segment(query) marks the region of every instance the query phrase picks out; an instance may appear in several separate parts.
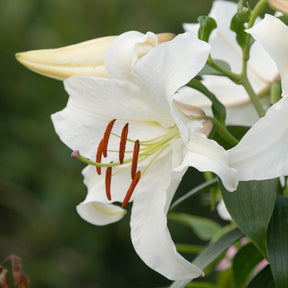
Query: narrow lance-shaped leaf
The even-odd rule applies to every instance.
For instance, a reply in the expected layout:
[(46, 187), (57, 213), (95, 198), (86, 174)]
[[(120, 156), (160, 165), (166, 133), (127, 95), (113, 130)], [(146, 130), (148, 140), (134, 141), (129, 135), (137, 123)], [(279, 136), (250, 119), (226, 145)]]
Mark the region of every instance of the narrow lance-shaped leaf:
[(267, 249), (272, 272), (277, 288), (284, 288), (288, 287), (288, 198), (283, 196), (277, 196), (275, 208), (272, 216), (269, 225), (267, 233)]
[(265, 257), (267, 257), (266, 246), (266, 233), (269, 221), (273, 212), (275, 200), (276, 200), (276, 192), (278, 181), (276, 178), (271, 180), (257, 181), (250, 181), (240, 182), (236, 191), (234, 192), (230, 192), (225, 189), (222, 183), (219, 183), (223, 198), (228, 211), (235, 222), (239, 227), (251, 240), (263, 255)]
[[(234, 243), (244, 236), (244, 234), (237, 228), (235, 228), (224, 235), (216, 241), (212, 243), (201, 253), (194, 259), (192, 263), (202, 269), (206, 268), (209, 264), (210, 264), (229, 247)], [(171, 288), (183, 288), (190, 283), (191, 279), (187, 279), (183, 280), (179, 280), (174, 282), (170, 287)]]

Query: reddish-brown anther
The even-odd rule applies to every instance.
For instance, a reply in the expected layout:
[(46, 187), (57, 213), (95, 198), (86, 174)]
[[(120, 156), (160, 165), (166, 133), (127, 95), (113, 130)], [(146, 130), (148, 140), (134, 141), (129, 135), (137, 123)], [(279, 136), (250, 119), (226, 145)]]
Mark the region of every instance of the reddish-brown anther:
[(127, 205), (135, 189), (135, 188), (141, 177), (141, 171), (138, 171), (133, 179), (127, 192), (124, 199), (122, 204), (122, 208), (125, 208)]
[[(99, 143), (96, 155), (96, 161), (97, 163), (101, 163), (102, 154), (103, 150), (103, 138)], [(98, 175), (101, 175), (101, 167), (97, 166), (96, 165), (96, 170)]]
[(140, 148), (140, 144), (139, 140), (136, 140), (134, 146), (132, 161), (131, 168), (131, 177), (133, 180), (136, 174), (138, 161), (139, 150)]
[(108, 200), (111, 201), (111, 181), (112, 167), (107, 167), (106, 172), (105, 182), (106, 194)]
[(27, 275), (24, 273), (21, 260), (20, 257), (19, 257), (15, 255), (11, 255), (10, 257), (12, 265), (12, 269), (14, 280), (14, 282), (17, 287), (18, 288), (28, 288), (31, 282)]
[(126, 123), (122, 130), (120, 142), (119, 149), (119, 160), (120, 164), (123, 164), (124, 160), (124, 158), (126, 146), (128, 131), (128, 123)]
[(108, 124), (104, 133), (103, 140), (103, 144), (102, 153), (104, 157), (107, 157), (107, 151), (108, 143), (112, 129), (114, 124), (116, 120), (117, 119), (112, 119), (114, 120), (111, 120)]
[(9, 285), (8, 284), (6, 275), (8, 271), (5, 267), (0, 265), (0, 288), (9, 288)]

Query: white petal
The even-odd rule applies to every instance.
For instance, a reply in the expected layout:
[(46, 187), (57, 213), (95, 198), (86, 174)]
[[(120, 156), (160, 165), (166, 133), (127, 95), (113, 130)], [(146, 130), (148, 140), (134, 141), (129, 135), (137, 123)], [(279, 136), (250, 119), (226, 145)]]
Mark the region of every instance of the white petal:
[(182, 174), (177, 178), (171, 178), (170, 171), (172, 169), (170, 159), (165, 156), (157, 161), (157, 166), (153, 164), (148, 170), (155, 176), (147, 178), (145, 174), (141, 181), (143, 186), (147, 186), (146, 193), (136, 194), (132, 208), (131, 223), (131, 236), (134, 247), (137, 253), (146, 264), (154, 270), (160, 273), (169, 279), (173, 280), (182, 279), (192, 279), (204, 275), (201, 270), (184, 259), (177, 251), (167, 227), (167, 211), (172, 198), (181, 179)]
[[(153, 138), (164, 133), (162, 128), (156, 122), (154, 126), (151, 121), (157, 121), (158, 114), (146, 102), (140, 91), (134, 85), (118, 85), (113, 80), (108, 79), (84, 76), (75, 76), (64, 81), (65, 87), (70, 95), (67, 107), (63, 110), (52, 115), (52, 118), (55, 129), (61, 140), (73, 150), (80, 150), (81, 154), (87, 157), (94, 157), (97, 150), (98, 143), (102, 138), (106, 127), (109, 121), (113, 119), (118, 119), (114, 125), (113, 131), (119, 135), (123, 127), (126, 122), (135, 123), (129, 126), (129, 138), (143, 140), (147, 137)], [(149, 126), (149, 131), (147, 134), (145, 126)], [(119, 139), (109, 138), (115, 139), (118, 144)]]
[(105, 225), (116, 222), (123, 218), (123, 217), (126, 213), (126, 210), (122, 208), (112, 204), (102, 203), (98, 201), (89, 201), (85, 200), (76, 207), (78, 213), (81, 217), (81, 218), (90, 223), (94, 225)]
[(137, 44), (146, 42), (152, 43), (154, 47), (157, 42), (157, 36), (149, 31), (146, 35), (136, 31), (130, 31), (120, 35), (113, 41), (109, 47), (105, 56), (105, 68), (107, 73), (111, 78), (116, 79), (120, 81), (125, 81), (132, 82), (134, 81), (133, 77), (131, 73), (133, 65), (134, 65), (138, 58), (136, 47)]
[(229, 166), (229, 160), (227, 152), (223, 147), (213, 140), (207, 138), (203, 135), (199, 134), (197, 135), (191, 135), (189, 143), (187, 145), (188, 150), (183, 161), (181, 165), (173, 170), (177, 173), (188, 167), (193, 167), (202, 172), (209, 171), (214, 173), (219, 176), (223, 183), (226, 189), (230, 191), (234, 191), (238, 184), (237, 174), (236, 170)]
[(288, 161), (284, 158), (287, 154), (288, 142), (288, 124), (287, 120), (288, 102), (288, 98), (284, 97), (267, 111), (265, 116), (257, 121), (253, 127), (248, 131), (238, 144), (238, 145), (228, 151), (230, 160), (230, 165), (237, 170), (239, 179), (241, 181), (270, 179), (281, 176), (288, 175)]
[(287, 95), (288, 91), (288, 76), (287, 78), (288, 70), (288, 56), (287, 58), (288, 50), (288, 29), (286, 25), (281, 21), (273, 16), (267, 14), (263, 20), (247, 31), (249, 33), (258, 41), (262, 44), (264, 48), (275, 61), (282, 77), (282, 86), (283, 94)]
[(149, 93), (155, 102), (159, 105), (166, 102), (167, 107), (174, 93), (192, 79), (202, 68), (206, 62), (210, 49), (209, 45), (205, 42), (201, 41), (192, 33), (185, 33), (176, 36), (173, 40), (158, 45), (136, 63), (133, 72), (146, 91), (149, 91)]

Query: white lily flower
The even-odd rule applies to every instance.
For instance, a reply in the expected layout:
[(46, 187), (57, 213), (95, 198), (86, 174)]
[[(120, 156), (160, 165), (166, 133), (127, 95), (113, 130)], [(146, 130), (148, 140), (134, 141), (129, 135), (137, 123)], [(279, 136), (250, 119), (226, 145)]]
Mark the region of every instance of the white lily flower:
[(255, 38), (257, 42), (261, 44), (275, 61), (280, 72), (282, 88), (282, 94), (283, 98), (268, 109), (265, 116), (258, 120), (235, 147), (228, 151), (230, 159), (230, 164), (237, 169), (239, 180), (260, 180), (273, 178), (288, 175), (288, 163), (285, 158), (288, 148), (288, 123), (287, 119), (288, 101), (288, 28), (285, 24), (275, 17), (267, 14), (264, 19), (252, 28), (246, 31)]
[[(106, 171), (106, 175), (96, 175), (95, 167), (89, 165), (83, 172), (88, 191), (87, 199), (78, 205), (77, 210), (81, 217), (92, 224), (103, 225), (117, 221), (124, 216), (126, 210), (111, 203), (124, 201), (123, 206), (129, 201), (133, 201), (131, 220), (131, 234), (132, 242), (137, 253), (148, 266), (172, 280), (195, 278), (203, 274), (201, 270), (184, 259), (177, 251), (167, 228), (166, 214), (173, 196), (187, 167), (192, 165), (201, 171), (211, 171), (219, 175), (227, 189), (234, 190), (237, 185), (236, 171), (228, 165), (228, 153), (214, 141), (207, 138), (211, 128), (210, 122), (205, 119), (205, 115), (199, 108), (181, 103), (173, 99), (176, 94), (187, 93), (193, 89), (183, 86), (199, 72), (205, 64), (210, 50), (210, 46), (191, 33), (180, 34), (172, 40), (158, 45), (156, 35), (150, 32), (145, 35), (138, 32), (127, 32), (116, 38), (108, 48), (105, 58), (105, 69), (109, 78), (82, 76), (71, 77), (64, 81), (65, 87), (70, 97), (65, 109), (53, 115), (52, 119), (57, 133), (63, 142), (74, 150), (80, 150), (83, 156), (92, 160), (97, 153), (97, 163), (102, 153), (102, 145), (99, 144), (105, 129), (104, 138), (110, 135), (106, 162), (109, 167)], [(150, 43), (153, 48), (147, 54), (140, 58), (135, 47), (140, 43)], [(127, 130), (126, 122), (130, 123), (126, 149), (120, 142)], [(187, 166), (175, 170), (182, 162), (184, 156), (184, 161), (190, 161)], [(124, 164), (119, 164), (119, 154), (125, 154)], [(131, 193), (135, 189), (132, 195), (125, 195), (127, 190)], [(139, 154), (135, 151), (140, 142)], [(110, 119), (118, 119), (115, 123)], [(113, 132), (110, 136), (113, 123)], [(74, 157), (79, 156), (74, 152)], [(129, 170), (135, 170), (132, 174)]]
[[(224, 1), (214, 1), (209, 16), (214, 18), (217, 23), (217, 27), (212, 33), (209, 39), (209, 43), (211, 46), (211, 55), (213, 59), (218, 59), (226, 61), (230, 66), (233, 73), (241, 73), (242, 65), (242, 52), (236, 40), (236, 34), (230, 30), (230, 23), (237, 10), (237, 4), (232, 2)], [(204, 75), (202, 83), (227, 107), (227, 123), (230, 124), (252, 125), (259, 118), (254, 108), (250, 103), (250, 98), (243, 87), (234, 83), (229, 78), (210, 75)], [(278, 77), (278, 71), (274, 62), (261, 46), (257, 43), (253, 43), (250, 52), (250, 58), (247, 65), (248, 78), (256, 94), (268, 88), (273, 81)], [(210, 104), (206, 97), (195, 91), (195, 95), (193, 99), (193, 103), (208, 113)], [(197, 33), (200, 24), (191, 24), (185, 23), (183, 26), (186, 31), (190, 31)], [(198, 102), (194, 99), (197, 95)]]

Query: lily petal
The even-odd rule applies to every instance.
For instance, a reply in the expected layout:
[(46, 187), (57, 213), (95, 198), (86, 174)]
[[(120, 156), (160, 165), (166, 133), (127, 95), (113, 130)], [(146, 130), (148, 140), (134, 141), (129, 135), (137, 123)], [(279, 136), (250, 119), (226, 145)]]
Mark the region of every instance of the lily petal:
[(94, 225), (105, 225), (113, 223), (118, 221), (121, 220), (126, 213), (126, 210), (121, 208), (121, 207), (111, 204), (104, 203), (97, 201), (93, 201), (85, 199), (84, 201), (79, 204), (76, 208), (77, 211), (81, 218), (90, 223)]
[(133, 74), (137, 77), (137, 79), (143, 86), (146, 91), (156, 100), (153, 101), (161, 102), (165, 101), (167, 104), (171, 102), (173, 94), (193, 78), (195, 77), (205, 64), (210, 51), (210, 47), (206, 42), (200, 41), (195, 33), (185, 33), (176, 36), (173, 40), (161, 44), (157, 46), (137, 62), (133, 70)]
[(288, 91), (288, 56), (288, 27), (280, 20), (273, 16), (267, 14), (263, 20), (247, 31), (249, 33), (259, 42), (263, 45), (264, 48), (274, 60), (276, 63), (280, 72), (281, 78), (283, 95), (287, 95)]
[(136, 31), (129, 31), (118, 36), (111, 44), (108, 48), (105, 57), (105, 67), (108, 75), (112, 78), (121, 82), (123, 81), (132, 82), (133, 84), (134, 80), (132, 74), (132, 68), (138, 59), (138, 54), (136, 48), (137, 44), (148, 42), (152, 47), (157, 46), (158, 40), (155, 34), (147, 31), (146, 35)]
[(154, 173), (154, 177), (144, 177), (141, 180), (143, 186), (153, 187), (153, 191), (147, 189), (146, 193), (140, 193), (135, 197), (132, 209), (131, 220), (131, 238), (135, 249), (137, 253), (146, 264), (154, 270), (157, 271), (169, 279), (173, 280), (182, 279), (191, 279), (203, 275), (203, 271), (183, 258), (177, 251), (167, 227), (167, 210), (177, 187), (181, 180), (180, 173), (177, 178), (170, 176), (171, 164), (168, 157), (164, 155), (158, 160), (157, 158), (157, 165), (153, 164), (149, 170)]
[[(144, 136), (152, 138), (163, 134), (163, 129), (158, 125), (149, 125), (149, 133), (145, 133), (147, 124), (151, 119), (156, 120), (159, 118), (157, 111), (153, 110), (149, 102), (147, 103), (142, 91), (132, 84), (121, 85), (110, 79), (86, 76), (75, 76), (64, 81), (65, 87), (69, 95), (69, 100), (67, 106), (63, 110), (52, 115), (52, 119), (55, 129), (61, 140), (73, 150), (79, 150), (82, 155), (90, 158), (95, 156), (97, 150), (98, 142), (102, 139), (105, 128), (109, 121), (113, 119), (118, 119), (113, 129), (118, 135), (126, 122), (134, 122), (129, 132), (129, 137), (141, 137), (141, 140), (146, 140)], [(135, 140), (139, 138), (131, 138)]]
[(259, 180), (269, 179), (281, 176), (288, 175), (288, 161), (282, 159), (287, 155), (288, 139), (288, 126), (287, 121), (288, 101), (288, 97), (285, 97), (268, 109), (265, 116), (258, 120), (235, 147), (227, 151), (229, 155), (230, 165), (236, 169), (240, 181)]
[(223, 147), (213, 140), (209, 139), (203, 134), (197, 133), (196, 135), (191, 134), (190, 140), (186, 145), (188, 150), (181, 165), (172, 171), (176, 173), (180, 172), (188, 167), (193, 167), (202, 172), (209, 171), (214, 173), (219, 176), (223, 183), (226, 189), (230, 191), (234, 191), (238, 184), (237, 171), (229, 165), (229, 160), (227, 151), (225, 151)]

